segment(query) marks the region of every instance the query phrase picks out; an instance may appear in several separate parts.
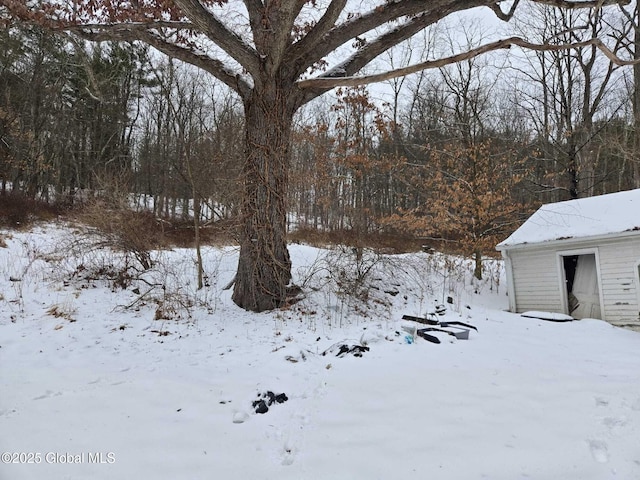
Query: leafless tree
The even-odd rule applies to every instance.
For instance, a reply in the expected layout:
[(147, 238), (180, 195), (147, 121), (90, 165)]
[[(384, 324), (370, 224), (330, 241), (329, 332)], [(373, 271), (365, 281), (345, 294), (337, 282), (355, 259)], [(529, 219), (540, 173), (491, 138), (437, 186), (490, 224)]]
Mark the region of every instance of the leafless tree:
[(633, 71), (631, 83), (631, 96), (633, 120), (633, 132), (631, 144), (631, 151), (629, 156), (633, 166), (634, 185), (636, 188), (640, 187), (640, 135), (638, 134), (640, 131), (640, 7), (636, 1), (633, 10), (629, 10), (621, 6), (621, 12), (627, 21), (626, 26), (620, 25), (615, 25), (614, 30), (617, 34), (618, 38), (629, 38), (629, 42), (626, 46), (632, 57), (636, 62), (633, 67)]
[[(281, 306), (286, 302), (287, 286), (291, 279), (291, 264), (286, 243), (286, 199), (292, 123), (295, 112), (304, 104), (338, 86), (353, 86), (386, 80), (429, 68), (436, 68), (490, 51), (514, 46), (543, 50), (567, 48), (559, 42), (536, 45), (521, 38), (506, 38), (446, 58), (422, 59), (413, 65), (385, 72), (357, 75), (379, 56), (449, 15), (476, 7), (487, 7), (506, 22), (516, 13), (520, 1), (510, 2), (509, 12), (503, 11), (500, 0), (444, 0), (433, 2), (422, 0), (365, 0), (358, 2), (343, 0), (141, 0), (126, 2), (119, 0), (86, 1), (82, 0), (25, 2), (21, 0), (0, 0), (0, 15), (39, 23), (61, 31), (69, 31), (90, 40), (142, 41), (164, 53), (205, 70), (232, 89), (242, 98), (245, 117), (245, 143), (243, 225), (240, 254), (233, 299), (240, 306), (249, 310), (261, 311)], [(607, 4), (618, 4), (626, 0), (532, 0), (566, 9), (601, 8)], [(594, 38), (580, 44), (594, 46), (610, 57), (616, 57), (600, 39)]]
[[(625, 100), (615, 97), (622, 78), (618, 71), (620, 67), (612, 60), (599, 55), (594, 45), (577, 45), (569, 49), (560, 51), (539, 51), (527, 56), (528, 64), (517, 68), (524, 87), (519, 93), (521, 99), (526, 105), (536, 131), (542, 154), (540, 160), (547, 163), (549, 177), (538, 182), (544, 189), (562, 192), (555, 200), (593, 195), (598, 184), (604, 182), (611, 173), (599, 170), (600, 154), (596, 139), (605, 124), (618, 118)], [(608, 36), (616, 39), (612, 46), (613, 52), (619, 52), (625, 47), (622, 39), (614, 33), (608, 24), (614, 18), (603, 10), (592, 11), (565, 11), (552, 9), (547, 6), (530, 6), (530, 14), (525, 22), (516, 22), (520, 31), (526, 31), (541, 42), (549, 42), (557, 38), (566, 44), (570, 43), (579, 44), (587, 39)]]

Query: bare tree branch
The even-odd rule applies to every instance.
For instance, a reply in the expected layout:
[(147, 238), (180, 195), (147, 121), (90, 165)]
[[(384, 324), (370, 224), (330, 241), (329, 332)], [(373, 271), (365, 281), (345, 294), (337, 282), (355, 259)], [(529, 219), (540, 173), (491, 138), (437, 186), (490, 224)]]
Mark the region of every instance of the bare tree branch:
[(210, 12), (197, 0), (173, 0), (198, 28), (201, 31), (248, 71), (255, 77), (258, 73), (260, 64), (258, 56), (255, 50), (245, 42), (234, 32), (228, 29), (214, 14)]
[(291, 33), (293, 29), (295, 20), (304, 4), (301, 0), (268, 0), (265, 9), (265, 17), (268, 23), (262, 27), (267, 30), (269, 37), (269, 43), (266, 53), (268, 57), (269, 66), (272, 72), (282, 64), (282, 60), (286, 53), (291, 41)]
[[(303, 71), (308, 68), (316, 62), (347, 42), (377, 28), (404, 17), (413, 19), (405, 23), (405, 27), (418, 25), (414, 21), (416, 15), (423, 16), (433, 19), (430, 23), (425, 21), (427, 26), (452, 13), (482, 6), (490, 7), (498, 15), (495, 3), (487, 0), (437, 0), (429, 3), (422, 0), (404, 0), (384, 3), (371, 10), (328, 30), (317, 32), (322, 42), (315, 44), (304, 45), (305, 49), (296, 55), (302, 58), (301, 65)], [(532, 0), (538, 3), (566, 9), (578, 9), (599, 8), (603, 6), (616, 4), (621, 5), (628, 4), (631, 0)], [(520, 1), (516, 0), (508, 14), (500, 13), (499, 17), (507, 21), (512, 17)], [(335, 2), (331, 3), (329, 9), (333, 7)], [(322, 25), (325, 30), (327, 25)]]
[(302, 56), (307, 54), (315, 48), (322, 39), (335, 24), (346, 5), (347, 0), (332, 0), (329, 6), (321, 18), (301, 40), (294, 44), (290, 54), (288, 56), (288, 61), (295, 61)]
[(130, 29), (125, 28), (125, 24), (118, 24), (111, 30), (103, 27), (100, 32), (94, 32), (72, 29), (74, 33), (87, 40), (94, 41), (124, 41), (129, 42), (140, 41), (146, 43), (167, 55), (193, 65), (213, 75), (228, 86), (242, 97), (249, 94), (251, 87), (242, 77), (231, 70), (221, 61), (206, 55), (198, 54), (186, 48), (181, 47), (172, 42), (167, 41), (143, 28), (139, 28), (135, 25)]
[(621, 5), (621, 6), (630, 4), (631, 0), (591, 0), (585, 1), (575, 0), (534, 0), (535, 3), (556, 7), (567, 10), (589, 9), (593, 8), (598, 9), (605, 6), (616, 5)]
[[(367, 44), (343, 62), (317, 79), (323, 79), (361, 78), (352, 76), (381, 54), (424, 29), (439, 20), (444, 13), (438, 9), (436, 13), (414, 16), (411, 20), (379, 37), (374, 41)], [(306, 84), (307, 80), (298, 82), (299, 86), (306, 85), (315, 87), (313, 89), (303, 86), (307, 90), (304, 101), (307, 102), (340, 84), (324, 83)], [(402, 75), (392, 75), (365, 83), (371, 83), (388, 80)]]
[(510, 21), (514, 14), (518, 5), (520, 0), (515, 0), (510, 9), (508, 13), (504, 13), (498, 3), (493, 4), (489, 5), (489, 6), (498, 18), (506, 22)]
[(188, 21), (153, 21), (151, 22), (136, 22), (113, 24), (96, 23), (90, 24), (57, 25), (53, 28), (55, 31), (84, 32), (91, 31), (112, 32), (110, 33), (124, 32), (136, 30), (145, 30), (145, 31), (166, 29), (181, 30), (200, 31), (196, 25)]
[[(420, 14), (426, 11), (432, 12), (439, 11), (438, 18), (444, 18), (448, 13), (486, 4), (486, 0), (469, 0), (437, 1), (431, 4), (422, 0), (406, 0), (386, 3), (341, 24), (329, 30), (320, 38), (321, 42), (317, 43), (312, 49), (310, 44), (300, 57), (300, 65), (302, 72), (345, 43), (363, 34), (403, 17), (409, 17)], [(456, 5), (455, 7), (447, 7), (451, 4)], [(462, 4), (470, 4), (463, 8)]]
[(436, 13), (430, 13), (417, 16), (400, 26), (380, 36), (373, 41), (367, 44), (345, 61), (339, 65), (346, 73), (346, 75), (351, 75), (359, 71), (373, 60), (386, 51), (404, 41), (410, 38), (420, 31), (433, 24), (441, 17), (441, 10)]
[(614, 65), (625, 66), (637, 64), (640, 60), (626, 60), (618, 58), (600, 39), (595, 38), (571, 44), (535, 44), (518, 37), (505, 38), (462, 53), (440, 59), (427, 61), (413, 65), (377, 74), (362, 76), (328, 77), (320, 77), (298, 81), (297, 86), (302, 89), (328, 89), (338, 87), (343, 87), (363, 85), (384, 81), (428, 69), (438, 68), (469, 59), (488, 52), (509, 48), (513, 45), (526, 49), (537, 51), (556, 51), (589, 46), (596, 46)]
[(262, 0), (243, 0), (248, 13), (250, 26), (252, 31), (255, 32), (261, 28), (261, 24), (262, 14), (264, 7)]

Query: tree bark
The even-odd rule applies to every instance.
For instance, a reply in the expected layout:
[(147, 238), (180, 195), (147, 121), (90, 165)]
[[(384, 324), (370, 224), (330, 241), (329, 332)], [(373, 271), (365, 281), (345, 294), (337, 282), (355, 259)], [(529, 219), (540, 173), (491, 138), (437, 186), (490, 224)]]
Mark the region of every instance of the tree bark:
[(476, 248), (474, 251), (474, 259), (475, 263), (474, 274), (475, 278), (479, 280), (482, 280), (482, 253), (480, 248)]
[(256, 91), (245, 100), (245, 148), (243, 217), (239, 261), (232, 301), (244, 309), (258, 312), (280, 307), (285, 303), (288, 284), (291, 279), (291, 264), (286, 241), (286, 197), (290, 156), (289, 145), (293, 118), (296, 108), (283, 92), (283, 88), (272, 87)]

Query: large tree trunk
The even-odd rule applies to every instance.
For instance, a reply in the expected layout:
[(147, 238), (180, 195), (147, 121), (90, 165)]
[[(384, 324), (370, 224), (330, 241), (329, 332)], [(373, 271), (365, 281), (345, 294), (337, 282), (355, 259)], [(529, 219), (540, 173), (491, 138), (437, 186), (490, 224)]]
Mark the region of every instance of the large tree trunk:
[(262, 311), (277, 308), (283, 305), (286, 299), (287, 286), (291, 278), (291, 263), (286, 242), (286, 199), (290, 153), (289, 143), (295, 109), (287, 99), (286, 95), (281, 95), (282, 90), (273, 88), (270, 92), (255, 93), (245, 101), (245, 150), (243, 216), (239, 262), (232, 300), (245, 310)]

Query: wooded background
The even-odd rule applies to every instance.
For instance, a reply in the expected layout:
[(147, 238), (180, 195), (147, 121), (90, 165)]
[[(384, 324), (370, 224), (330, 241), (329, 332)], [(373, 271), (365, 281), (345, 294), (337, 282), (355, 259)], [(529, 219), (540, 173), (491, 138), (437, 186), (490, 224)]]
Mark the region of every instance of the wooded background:
[[(376, 233), (452, 242), (463, 252), (488, 252), (542, 202), (558, 201), (640, 187), (640, 147), (637, 132), (640, 122), (638, 67), (617, 67), (591, 46), (560, 51), (501, 51), (387, 82), (381, 87), (341, 88), (307, 106), (296, 116), (288, 197), (289, 229), (338, 234), (356, 244), (365, 243)], [(74, 206), (105, 192), (127, 194), (136, 208), (151, 210), (155, 216), (169, 222), (197, 218), (205, 226), (221, 221), (232, 223), (239, 213), (243, 156), (243, 112), (238, 99), (228, 88), (197, 69), (155, 54), (148, 46), (132, 43), (88, 43), (17, 22), (0, 33), (0, 174), (2, 192), (62, 205)], [(536, 5), (511, 28), (538, 43), (561, 37), (566, 44), (597, 37), (626, 38), (628, 45), (639, 45), (639, 32), (618, 32), (625, 10), (564, 11)], [(442, 56), (481, 45), (487, 38), (479, 22), (442, 22), (381, 60), (397, 66), (432, 52)]]

